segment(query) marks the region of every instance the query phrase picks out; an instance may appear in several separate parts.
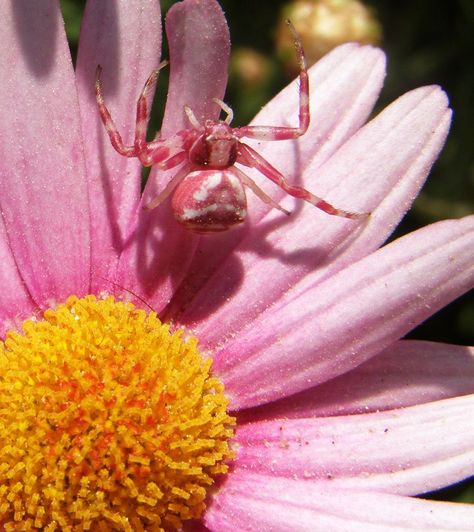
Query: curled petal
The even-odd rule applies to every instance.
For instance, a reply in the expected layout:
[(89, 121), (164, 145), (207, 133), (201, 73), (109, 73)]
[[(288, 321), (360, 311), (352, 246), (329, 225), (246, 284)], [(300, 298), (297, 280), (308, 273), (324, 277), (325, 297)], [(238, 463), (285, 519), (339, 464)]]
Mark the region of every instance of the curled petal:
[(229, 476), (221, 488), (213, 497), (212, 502), (205, 515), (205, 523), (209, 529), (224, 532), (238, 530), (256, 531), (265, 530), (283, 531), (294, 530), (313, 532), (325, 532), (329, 530), (337, 532), (397, 532), (409, 530), (467, 531), (474, 520), (474, 506), (468, 505), (436, 502), (380, 493), (338, 489), (310, 481), (277, 478), (245, 472), (239, 472)]
[(472, 410), (474, 406), (474, 395), (461, 397), (410, 407), (369, 414), (318, 418), (310, 418), (252, 423), (239, 427), (236, 436), (238, 451), (237, 467), (269, 475), (305, 479), (315, 479), (343, 489), (373, 490), (408, 495), (428, 492), (464, 479), (474, 474), (474, 425), (472, 421)]

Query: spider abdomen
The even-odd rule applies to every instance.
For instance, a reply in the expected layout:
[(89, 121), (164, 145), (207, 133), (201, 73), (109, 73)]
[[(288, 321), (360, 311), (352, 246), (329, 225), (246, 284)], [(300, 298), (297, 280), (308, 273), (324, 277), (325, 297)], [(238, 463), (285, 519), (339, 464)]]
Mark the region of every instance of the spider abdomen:
[(190, 173), (179, 183), (173, 195), (172, 202), (172, 210), (177, 221), (187, 229), (196, 232), (203, 233), (224, 231), (243, 222), (247, 214), (247, 202), (244, 187), (240, 179), (230, 170), (197, 170)]

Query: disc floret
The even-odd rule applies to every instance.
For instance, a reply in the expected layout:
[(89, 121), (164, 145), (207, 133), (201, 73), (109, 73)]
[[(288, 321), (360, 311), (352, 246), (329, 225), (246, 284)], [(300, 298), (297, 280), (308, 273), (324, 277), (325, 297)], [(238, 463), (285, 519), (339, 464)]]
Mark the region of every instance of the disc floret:
[(210, 374), (211, 360), (202, 358), (194, 338), (184, 341), (180, 332), (172, 332), (152, 313), (148, 314), (129, 303), (117, 302), (111, 297), (101, 300), (88, 296), (82, 299), (72, 297), (57, 309), (45, 311), (43, 321), (25, 321), (22, 333), (10, 332), (0, 349), (0, 517), (7, 530), (119, 530), (157, 530), (181, 527), (184, 521), (199, 517), (204, 510), (207, 493), (216, 476), (225, 473), (232, 455), (229, 445), (235, 420), (226, 413), (227, 402), (221, 382)]

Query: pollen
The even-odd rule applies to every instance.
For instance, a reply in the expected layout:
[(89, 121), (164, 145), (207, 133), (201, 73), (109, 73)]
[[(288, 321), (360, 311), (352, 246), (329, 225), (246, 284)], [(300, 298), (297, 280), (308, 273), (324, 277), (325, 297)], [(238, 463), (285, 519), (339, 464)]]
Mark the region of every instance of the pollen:
[(186, 521), (200, 517), (205, 509), (207, 494), (218, 476), (226, 473), (233, 456), (230, 446), (235, 419), (227, 414), (228, 403), (222, 384), (211, 372), (211, 360), (199, 353), (195, 337), (184, 340), (181, 332), (171, 332), (169, 326), (161, 323), (155, 313), (148, 313), (128, 303), (88, 296), (82, 299), (72, 296), (62, 305), (46, 311), (41, 320), (24, 322), (22, 332), (9, 332), (4, 343), (0, 343), (0, 520), (6, 530), (34, 530), (57, 531), (94, 530), (152, 531), (180, 529)]

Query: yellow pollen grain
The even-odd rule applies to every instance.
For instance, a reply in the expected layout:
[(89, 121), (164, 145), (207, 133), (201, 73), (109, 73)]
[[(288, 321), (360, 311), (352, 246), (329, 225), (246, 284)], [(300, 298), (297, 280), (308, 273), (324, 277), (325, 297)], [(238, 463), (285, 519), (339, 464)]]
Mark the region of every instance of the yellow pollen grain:
[(210, 374), (211, 362), (199, 353), (196, 339), (183, 340), (180, 332), (171, 333), (168, 326), (161, 323), (154, 312), (148, 314), (129, 303), (117, 302), (111, 297), (101, 300), (91, 296), (80, 299), (74, 296), (56, 309), (46, 311), (42, 321), (25, 321), (22, 333), (10, 331), (4, 343), (0, 343), (0, 520), (6, 530), (36, 530), (57, 531), (94, 530), (155, 531), (181, 528), (184, 522), (202, 516), (208, 491), (216, 475), (225, 474), (233, 457), (229, 447), (235, 420), (227, 414), (228, 402), (221, 382)]

